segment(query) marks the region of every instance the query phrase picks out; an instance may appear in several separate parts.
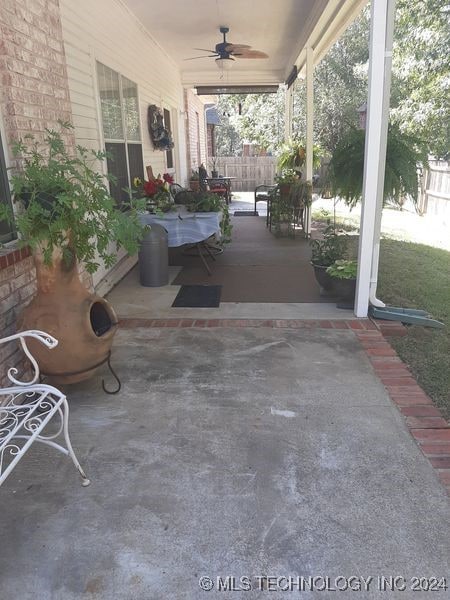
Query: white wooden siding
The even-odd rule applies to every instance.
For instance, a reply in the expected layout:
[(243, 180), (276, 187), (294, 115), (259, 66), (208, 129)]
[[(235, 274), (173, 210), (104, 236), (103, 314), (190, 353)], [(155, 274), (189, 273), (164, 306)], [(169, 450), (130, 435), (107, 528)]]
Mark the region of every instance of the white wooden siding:
[[(101, 149), (103, 143), (98, 102), (95, 63), (99, 61), (137, 84), (138, 88), (144, 165), (152, 165), (155, 174), (162, 173), (166, 170), (166, 156), (164, 152), (153, 150), (147, 128), (147, 110), (149, 103), (171, 110), (172, 126), (177, 143), (174, 154), (177, 181), (184, 182), (187, 177), (184, 119), (180, 115), (183, 110), (183, 91), (180, 74), (177, 66), (158, 44), (152, 38), (130, 11), (118, 0), (60, 0), (63, 35), (76, 139), (78, 144), (95, 149)], [(107, 274), (106, 269), (102, 268), (94, 276), (94, 285), (98, 284)], [(120, 252), (118, 258), (123, 259), (125, 254)], [(114, 279), (109, 272), (108, 280)]]

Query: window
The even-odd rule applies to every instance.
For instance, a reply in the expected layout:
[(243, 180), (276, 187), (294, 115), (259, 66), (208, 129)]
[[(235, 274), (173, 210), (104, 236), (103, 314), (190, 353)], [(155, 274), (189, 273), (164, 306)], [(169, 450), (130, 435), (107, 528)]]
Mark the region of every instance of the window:
[(116, 183), (110, 183), (110, 193), (119, 205), (128, 200), (129, 196), (124, 188), (131, 188), (133, 179), (137, 177), (144, 179), (142, 144), (141, 137), (137, 85), (115, 71), (98, 62), (97, 67), (102, 123), (106, 150), (110, 156), (107, 160), (107, 167), (108, 173), (116, 178)]
[[(0, 137), (0, 202), (3, 204), (7, 204), (11, 205), (11, 200), (9, 184), (7, 174), (5, 159), (2, 143), (1, 134)], [(5, 221), (0, 221), (0, 243), (5, 243), (15, 238), (15, 236), (9, 223)]]
[[(171, 126), (171, 117), (170, 110), (166, 109), (163, 110), (164, 124), (165, 128), (170, 132), (172, 131)], [(173, 149), (171, 149), (166, 152), (166, 164), (168, 169), (172, 169), (174, 168), (174, 164)]]

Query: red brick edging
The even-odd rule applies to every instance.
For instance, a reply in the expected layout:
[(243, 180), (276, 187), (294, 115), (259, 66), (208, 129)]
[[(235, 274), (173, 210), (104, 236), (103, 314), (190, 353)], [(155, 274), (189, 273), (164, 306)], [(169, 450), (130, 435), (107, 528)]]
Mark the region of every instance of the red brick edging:
[(183, 328), (198, 327), (206, 328), (211, 327), (262, 327), (275, 328), (314, 329), (318, 328), (329, 329), (344, 329), (357, 331), (358, 330), (364, 331), (377, 330), (377, 326), (369, 319), (347, 320), (306, 320), (284, 319), (203, 319), (181, 318), (159, 319), (129, 318), (121, 318), (119, 323), (121, 328), (125, 329), (157, 327)]
[(419, 385), (407, 367), (379, 331), (356, 331), (355, 333), (366, 353), (376, 373), (384, 385), (390, 397), (404, 417), (408, 428), (423, 453), (437, 472), (439, 478), (450, 496), (450, 426), (439, 410)]

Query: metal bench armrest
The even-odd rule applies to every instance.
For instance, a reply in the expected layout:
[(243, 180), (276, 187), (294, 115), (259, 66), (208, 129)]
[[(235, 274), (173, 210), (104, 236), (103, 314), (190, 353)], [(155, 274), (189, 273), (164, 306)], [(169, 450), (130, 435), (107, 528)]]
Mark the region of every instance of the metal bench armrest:
[(19, 332), (10, 336), (0, 339), (0, 344), (7, 343), (12, 341), (19, 340), (23, 351), (31, 363), (35, 374), (29, 382), (20, 381), (14, 377), (19, 371), (14, 367), (10, 368), (7, 373), (8, 378), (13, 384), (21, 386), (28, 386), (37, 382), (39, 378), (40, 373), (38, 364), (27, 347), (26, 338), (32, 338), (37, 340), (51, 350), (56, 347), (59, 341), (49, 334), (39, 330), (26, 330), (28, 331)]

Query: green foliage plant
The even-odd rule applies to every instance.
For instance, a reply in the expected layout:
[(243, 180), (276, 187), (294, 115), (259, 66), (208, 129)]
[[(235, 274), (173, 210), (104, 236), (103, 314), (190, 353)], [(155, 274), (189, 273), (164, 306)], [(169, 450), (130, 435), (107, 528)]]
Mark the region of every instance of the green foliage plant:
[[(298, 171), (304, 166), (306, 159), (306, 145), (303, 140), (291, 139), (280, 146), (277, 163), (278, 169), (289, 169)], [(313, 148), (313, 168), (317, 169), (320, 165), (320, 159), (323, 153), (319, 146), (315, 145)]]
[(68, 123), (60, 122), (61, 132), (47, 129), (44, 142), (40, 143), (31, 135), (16, 142), (13, 147), (13, 155), (18, 157), (20, 166), (11, 177), (12, 190), (17, 209), (14, 213), (10, 207), (0, 204), (0, 219), (8, 220), (20, 235), (20, 244), (43, 252), (45, 264), (51, 264), (53, 252), (57, 247), (62, 250), (64, 260), (68, 266), (73, 264), (75, 259), (84, 263), (87, 272), (94, 273), (100, 266), (98, 259), (102, 259), (106, 267), (110, 267), (115, 263), (116, 255), (111, 249), (111, 242), (115, 243), (117, 249), (122, 245), (131, 255), (137, 252), (145, 228), (139, 224), (138, 211), (142, 208), (138, 202), (131, 200), (119, 210), (110, 195), (105, 178), (93, 168), (93, 164), (106, 158), (105, 152), (89, 150), (78, 145), (74, 150), (66, 148), (63, 135), (73, 127)]
[(357, 260), (347, 260), (341, 259), (336, 261), (325, 270), (331, 276), (338, 279), (356, 279), (357, 273)]
[(310, 241), (311, 250), (312, 254), (311, 259), (312, 264), (317, 266), (328, 267), (334, 264), (335, 261), (344, 259), (348, 250), (348, 241), (347, 237), (336, 232), (335, 227), (329, 223), (328, 224), (324, 231), (323, 239), (315, 239)]
[(279, 174), (274, 177), (275, 182), (280, 185), (292, 184), (298, 181), (299, 179), (298, 173), (294, 169), (288, 168), (283, 168)]
[(222, 212), (222, 219), (220, 224), (222, 237), (221, 240), (222, 243), (229, 243), (231, 239), (232, 226), (228, 206), (223, 198), (216, 194), (209, 192), (199, 191), (201, 192), (193, 192), (189, 193), (189, 199), (186, 205), (187, 210), (190, 212)]
[[(417, 138), (408, 134), (402, 133), (398, 126), (391, 124), (388, 131), (384, 188), (383, 197), (385, 203), (388, 199), (400, 205), (408, 195), (415, 203), (417, 201), (419, 185), (418, 176), (418, 170), (422, 167), (427, 165), (427, 150), (424, 144)], [(329, 166), (328, 178), (333, 195), (337, 195), (344, 199), (349, 206), (355, 206), (362, 197), (365, 140), (365, 131), (352, 127), (341, 139), (332, 155)]]

